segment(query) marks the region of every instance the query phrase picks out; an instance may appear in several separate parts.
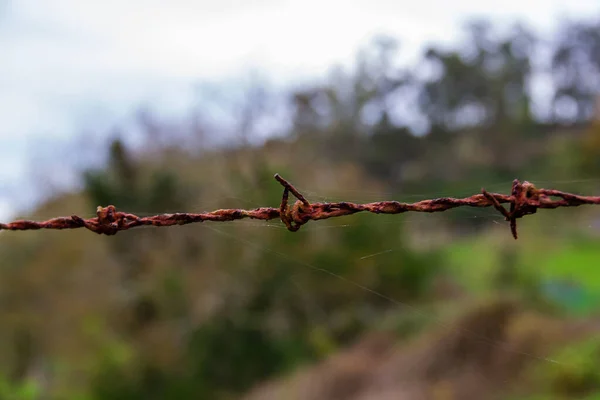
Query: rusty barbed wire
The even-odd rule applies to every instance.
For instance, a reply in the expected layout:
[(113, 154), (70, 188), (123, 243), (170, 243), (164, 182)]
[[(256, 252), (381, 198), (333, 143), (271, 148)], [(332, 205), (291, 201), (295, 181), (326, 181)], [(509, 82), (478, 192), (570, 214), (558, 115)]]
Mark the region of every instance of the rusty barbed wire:
[[(221, 209), (204, 213), (174, 213), (143, 217), (128, 213), (117, 211), (115, 206), (97, 207), (97, 217), (85, 219), (75, 215), (68, 217), (60, 217), (41, 222), (26, 220), (19, 220), (9, 223), (0, 223), (0, 230), (73, 229), (84, 227), (97, 234), (114, 235), (118, 232), (141, 226), (155, 226), (160, 227), (210, 221), (220, 222), (231, 221), (247, 218), (267, 221), (279, 218), (291, 232), (297, 231), (307, 222), (343, 216), (365, 211), (377, 214), (398, 214), (406, 212), (439, 212), (458, 207), (493, 207), (501, 213), (509, 223), (512, 236), (517, 240), (517, 219), (536, 213), (538, 209), (553, 209), (561, 207), (573, 207), (587, 204), (596, 205), (600, 204), (600, 196), (582, 196), (551, 189), (538, 189), (532, 184), (526, 181), (513, 180), (511, 195), (490, 193), (483, 189), (481, 193), (464, 198), (443, 197), (410, 203), (404, 203), (396, 201), (383, 201), (364, 204), (357, 204), (349, 202), (319, 203), (311, 203), (291, 184), (276, 173), (274, 178), (284, 187), (280, 208), (262, 207), (251, 210), (239, 209)], [(288, 205), (290, 192), (297, 200), (292, 206)], [(509, 211), (501, 205), (506, 203), (510, 204)]]

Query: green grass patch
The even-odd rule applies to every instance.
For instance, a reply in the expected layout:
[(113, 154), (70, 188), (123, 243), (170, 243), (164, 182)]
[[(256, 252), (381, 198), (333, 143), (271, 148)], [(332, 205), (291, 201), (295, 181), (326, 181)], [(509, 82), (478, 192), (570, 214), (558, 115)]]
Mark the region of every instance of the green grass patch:
[(600, 371), (598, 367), (598, 359), (600, 359), (600, 338), (595, 337), (574, 343), (561, 348), (549, 358), (557, 360), (559, 364), (549, 363), (537, 363), (527, 373), (531, 380), (531, 386), (537, 388), (536, 393), (532, 393), (526, 396), (508, 398), (513, 399), (529, 400), (540, 399), (554, 399), (575, 398), (584, 400), (600, 399)]
[(519, 286), (528, 291), (532, 284), (540, 289), (545, 297), (573, 315), (587, 315), (600, 309), (600, 243), (596, 240), (579, 238), (575, 241), (556, 241), (544, 235), (533, 236), (519, 239), (518, 243), (508, 243), (500, 239), (495, 233), (454, 242), (444, 250), (444, 254), (448, 269), (456, 282), (471, 294), (485, 296), (498, 287), (498, 278), (501, 268), (512, 265), (514, 275), (512, 284), (517, 290)]

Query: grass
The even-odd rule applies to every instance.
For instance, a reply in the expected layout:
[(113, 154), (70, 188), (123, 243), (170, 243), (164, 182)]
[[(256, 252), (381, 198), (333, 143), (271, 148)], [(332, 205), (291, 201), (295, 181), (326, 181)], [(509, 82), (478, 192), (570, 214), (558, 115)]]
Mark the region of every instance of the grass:
[(540, 382), (534, 386), (542, 388), (541, 393), (535, 393), (525, 396), (509, 398), (513, 400), (562, 399), (569, 398), (575, 398), (583, 400), (600, 400), (600, 373), (597, 367), (597, 361), (600, 356), (600, 338), (592, 337), (592, 338), (567, 345), (557, 351), (551, 358), (561, 360), (561, 366), (545, 363), (539, 363), (527, 373), (534, 382)]
[(570, 243), (564, 248), (554, 253), (549, 257), (547, 256), (543, 266), (543, 272), (546, 277), (569, 279), (582, 284), (583, 287), (593, 291), (600, 292), (600, 261), (600, 248), (597, 244), (587, 243)]
[(508, 262), (514, 262), (518, 279), (534, 281), (552, 302), (557, 303), (570, 313), (580, 315), (588, 315), (600, 310), (600, 248), (596, 240), (579, 238), (556, 241), (546, 235), (537, 235), (533, 232), (528, 232), (529, 236), (522, 238), (517, 242), (508, 243), (498, 239), (497, 235), (506, 232), (493, 232), (488, 235), (484, 235), (453, 242), (445, 251), (447, 266), (454, 279), (468, 292), (475, 295), (485, 295), (493, 291), (494, 279), (500, 268)]

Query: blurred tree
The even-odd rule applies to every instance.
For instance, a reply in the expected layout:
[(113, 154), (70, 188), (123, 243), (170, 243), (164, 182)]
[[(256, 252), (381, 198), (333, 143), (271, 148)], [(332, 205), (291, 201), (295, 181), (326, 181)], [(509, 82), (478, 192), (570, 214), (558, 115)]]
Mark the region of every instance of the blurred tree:
[(535, 42), (534, 35), (521, 25), (515, 26), (508, 37), (499, 40), (494, 37), (491, 24), (486, 21), (475, 21), (468, 25), (468, 41), (463, 45), (463, 49), (443, 50), (433, 47), (425, 52), (424, 67), (433, 72), (431, 76), (423, 82), (420, 100), (421, 107), (433, 129), (440, 128), (449, 132), (474, 126), (483, 127), (505, 127), (507, 123), (517, 123), (531, 120), (530, 103), (527, 85), (531, 72), (531, 57)]
[(555, 91), (553, 102), (553, 116), (559, 122), (586, 122), (593, 118), (596, 99), (600, 92), (600, 22), (586, 23), (577, 21), (565, 25), (559, 35), (552, 57), (552, 74)]
[(391, 102), (390, 97), (408, 83), (408, 72), (398, 68), (395, 62), (399, 45), (393, 38), (381, 36), (375, 38), (364, 48), (359, 51), (356, 58), (355, 70), (350, 72), (340, 67), (334, 68), (327, 84), (299, 91), (292, 95), (294, 108), (294, 119), (293, 131), (301, 135), (316, 134), (324, 143), (324, 155), (335, 160), (359, 159), (367, 139), (365, 134), (372, 133), (375, 126), (390, 125)]
[[(84, 181), (85, 189), (91, 201), (98, 205), (115, 205), (117, 209), (130, 210), (140, 210), (146, 213), (157, 213), (183, 209), (185, 204), (177, 182), (177, 176), (161, 167), (151, 173), (149, 179), (142, 176), (141, 166), (137, 165), (132, 155), (120, 139), (114, 139), (110, 145), (108, 164), (106, 170), (89, 170), (84, 173)], [(120, 257), (124, 257), (124, 263), (129, 270), (128, 279), (133, 279), (140, 274), (144, 259), (140, 246), (148, 240), (143, 233), (139, 233), (133, 237), (124, 232), (125, 237), (121, 240), (111, 242)]]
[[(142, 349), (139, 354), (143, 368), (154, 370), (161, 367), (153, 365), (152, 340), (147, 343), (142, 339), (148, 335), (149, 327), (155, 325), (158, 321), (178, 317), (179, 307), (171, 307), (177, 293), (165, 299), (159, 286), (164, 273), (156, 269), (157, 259), (151, 249), (164, 247), (167, 231), (140, 231), (134, 232), (121, 232), (118, 238), (109, 242), (113, 255), (122, 266), (122, 290), (126, 298), (124, 306), (128, 317), (119, 319), (118, 326), (122, 333)], [(117, 209), (154, 214), (176, 210), (183, 210), (185, 206), (184, 194), (175, 173), (167, 170), (164, 165), (145, 165), (135, 158), (120, 139), (115, 139), (110, 143), (108, 163), (104, 170), (89, 170), (84, 175), (85, 190), (93, 203), (101, 205), (114, 204)], [(168, 278), (177, 281), (176, 271), (171, 270)], [(113, 388), (126, 384), (115, 379)], [(103, 379), (105, 372), (101, 367), (99, 379)], [(164, 312), (172, 312), (172, 315), (163, 315)], [(171, 263), (177, 263), (176, 259), (172, 259)], [(109, 387), (102, 390), (113, 390)]]
[(577, 173), (583, 174), (584, 176), (595, 177), (600, 173), (600, 94), (596, 99), (596, 105), (594, 117), (589, 126), (583, 133), (581, 140), (570, 147), (574, 147), (574, 152), (578, 153), (579, 157), (574, 157), (577, 163), (578, 169)]

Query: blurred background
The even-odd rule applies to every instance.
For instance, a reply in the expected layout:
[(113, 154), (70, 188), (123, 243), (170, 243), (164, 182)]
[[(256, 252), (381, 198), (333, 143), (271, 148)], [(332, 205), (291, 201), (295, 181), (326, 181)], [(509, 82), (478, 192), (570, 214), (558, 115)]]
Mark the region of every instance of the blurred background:
[[(311, 201), (413, 201), (444, 196), (464, 197), (486, 190), (508, 194), (515, 177), (542, 187), (600, 196), (600, 5), (595, 1), (507, 1), (500, 4), (467, 0), (403, 2), (369, 0), (217, 2), (159, 1), (0, 1), (0, 220), (43, 219), (67, 215), (93, 217), (96, 206), (114, 204), (118, 209), (140, 215), (279, 205), (282, 189), (272, 176), (277, 172), (290, 181)], [(0, 232), (0, 398), (5, 399), (455, 399), (600, 399), (600, 209), (585, 207), (541, 211), (520, 221), (520, 239), (515, 242), (502, 216), (493, 209), (457, 209), (437, 214), (356, 215), (310, 223), (292, 234), (278, 221), (242, 221), (157, 228), (138, 228), (105, 238), (84, 230)]]

